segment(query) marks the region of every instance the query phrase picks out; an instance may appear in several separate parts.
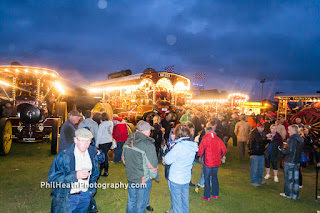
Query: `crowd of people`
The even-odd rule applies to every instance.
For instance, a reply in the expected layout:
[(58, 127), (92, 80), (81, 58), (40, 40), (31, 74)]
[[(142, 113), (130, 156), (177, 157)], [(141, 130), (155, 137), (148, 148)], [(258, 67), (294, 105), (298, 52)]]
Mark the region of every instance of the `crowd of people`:
[[(281, 196), (294, 199), (299, 199), (299, 190), (302, 186), (301, 161), (302, 152), (309, 154), (309, 164), (315, 163), (319, 166), (318, 140), (311, 135), (309, 126), (304, 126), (298, 118), (290, 124), (281, 116), (277, 121), (275, 113), (271, 112), (248, 116), (230, 112), (212, 113), (191, 109), (179, 112), (176, 121), (172, 121), (172, 115), (169, 111), (163, 118), (157, 115), (153, 117), (151, 123), (144, 121), (139, 121), (136, 126), (136, 130), (130, 134), (126, 121), (117, 115), (110, 116), (105, 112), (92, 114), (91, 111), (85, 111), (82, 116), (77, 110), (69, 111), (68, 119), (63, 125), (60, 132), (59, 151), (51, 166), (48, 178), (48, 183), (72, 183), (81, 184), (78, 188), (72, 184), (69, 188), (57, 188), (53, 190), (52, 212), (88, 212), (89, 208), (93, 213), (96, 206), (93, 197), (96, 192), (96, 188), (88, 183), (96, 183), (99, 177), (109, 177), (109, 165), (108, 154), (110, 149), (114, 150), (114, 163), (123, 162), (129, 186), (128, 190), (127, 213), (153, 211), (150, 202), (150, 193), (152, 186), (152, 180), (160, 181), (158, 166), (163, 164), (165, 168), (165, 176), (169, 186), (171, 201), (171, 207), (167, 212), (189, 212), (189, 188), (195, 186), (194, 190), (198, 193), (200, 187), (204, 187), (203, 200), (219, 199), (219, 188), (218, 173), (220, 165), (227, 161), (227, 153), (228, 141), (232, 139), (232, 145), (238, 147), (240, 161), (250, 156), (250, 174), (252, 186), (259, 187), (267, 182), (263, 180), (271, 177), (270, 169), (272, 165), (274, 182), (279, 182), (278, 167), (282, 167), (284, 171), (284, 191)], [(202, 167), (201, 175), (196, 185), (191, 182), (192, 168), (195, 162), (201, 163)], [(132, 183), (136, 187), (130, 187)]]

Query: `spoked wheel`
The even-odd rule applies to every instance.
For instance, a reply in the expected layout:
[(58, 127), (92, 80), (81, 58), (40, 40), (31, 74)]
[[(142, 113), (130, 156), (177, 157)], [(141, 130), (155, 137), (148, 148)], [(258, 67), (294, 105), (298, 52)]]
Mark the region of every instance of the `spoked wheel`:
[(11, 121), (7, 118), (2, 118), (0, 121), (0, 154), (3, 155), (7, 155), (9, 152), (11, 148), (12, 142), (12, 126)]
[(306, 126), (310, 126), (310, 133), (316, 138), (318, 138), (320, 135), (320, 115), (316, 108), (307, 108), (304, 110), (302, 110), (292, 117), (291, 120), (294, 122), (296, 118), (301, 118), (301, 122)]
[(58, 135), (59, 137), (59, 119), (54, 119), (53, 122), (52, 128), (52, 132), (50, 133), (51, 145), (51, 154), (53, 155), (57, 154), (59, 141)]

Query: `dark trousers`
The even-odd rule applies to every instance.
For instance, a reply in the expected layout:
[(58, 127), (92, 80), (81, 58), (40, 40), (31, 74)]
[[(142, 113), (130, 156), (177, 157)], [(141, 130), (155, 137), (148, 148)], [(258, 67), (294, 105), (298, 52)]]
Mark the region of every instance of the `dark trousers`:
[(107, 171), (108, 173), (108, 166), (109, 166), (107, 154), (112, 145), (112, 141), (111, 143), (99, 144), (99, 149), (103, 151), (102, 152), (105, 154), (106, 158), (105, 156), (105, 162), (101, 163), (100, 166), (100, 171), (101, 173), (104, 168), (106, 173)]
[(237, 137), (234, 132), (233, 134), (232, 132), (233, 146), (237, 146)]

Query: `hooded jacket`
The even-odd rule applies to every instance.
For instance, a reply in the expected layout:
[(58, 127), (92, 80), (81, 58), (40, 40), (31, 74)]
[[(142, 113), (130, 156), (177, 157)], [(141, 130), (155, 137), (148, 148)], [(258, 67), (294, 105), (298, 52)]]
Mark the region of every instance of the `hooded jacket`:
[(183, 124), (189, 121), (191, 122), (191, 114), (190, 116), (191, 110), (187, 110), (185, 114), (182, 115), (179, 121), (179, 122)]
[(90, 131), (91, 131), (93, 135), (95, 140), (97, 139), (98, 127), (98, 123), (91, 119), (91, 118), (87, 118), (81, 122), (78, 127), (78, 129), (79, 129), (83, 128), (88, 127)]
[(148, 137), (142, 133), (137, 131), (138, 132), (131, 133), (128, 138), (123, 147), (122, 160), (125, 166), (127, 179), (129, 183), (144, 183), (148, 180), (153, 178), (159, 182), (158, 159), (156, 153), (154, 142), (153, 138)]
[(200, 145), (199, 148), (198, 154), (200, 157), (204, 155), (205, 155), (204, 160), (204, 164), (208, 167), (218, 167), (221, 163), (221, 157), (225, 155), (227, 151), (225, 144), (223, 142), (217, 135), (214, 131), (213, 131), (206, 133), (202, 140)]
[(300, 163), (300, 159), (302, 151), (303, 151), (304, 141), (303, 136), (302, 138), (299, 134), (295, 134), (291, 136), (290, 135), (286, 148), (281, 150), (284, 155), (284, 162), (291, 163)]
[[(70, 184), (78, 181), (77, 177), (77, 173), (75, 170), (75, 158), (74, 153), (75, 145), (74, 143), (66, 149), (59, 153), (54, 159), (49, 172), (47, 182), (50, 184), (59, 184), (57, 183), (66, 184)], [(57, 187), (53, 189), (52, 201), (51, 208), (51, 212), (56, 213), (69, 212), (70, 202), (70, 193), (71, 187)], [(100, 172), (98, 166), (98, 162), (96, 150), (94, 147), (90, 146), (88, 149), (92, 164), (92, 172), (90, 176), (89, 183), (92, 184), (96, 182)], [(92, 193), (93, 196), (96, 192), (96, 188), (89, 188), (88, 191)]]
[(185, 184), (190, 182), (191, 178), (191, 170), (195, 156), (195, 155), (198, 150), (198, 146), (196, 142), (190, 141), (189, 137), (182, 137), (176, 140), (175, 139), (175, 144), (173, 148), (165, 155), (164, 160), (166, 164), (170, 165), (169, 180), (175, 183), (180, 184)]

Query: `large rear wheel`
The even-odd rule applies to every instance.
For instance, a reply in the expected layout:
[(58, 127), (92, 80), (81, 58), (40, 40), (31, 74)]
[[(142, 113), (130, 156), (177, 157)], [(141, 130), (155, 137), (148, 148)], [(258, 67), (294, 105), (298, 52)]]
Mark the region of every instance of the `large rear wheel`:
[(50, 135), (51, 135), (51, 154), (53, 155), (57, 154), (59, 141), (59, 119), (54, 119), (53, 122), (52, 127), (52, 131)]
[(11, 148), (12, 142), (12, 126), (11, 121), (7, 118), (2, 118), (0, 121), (0, 154), (3, 155), (7, 155), (9, 152)]

